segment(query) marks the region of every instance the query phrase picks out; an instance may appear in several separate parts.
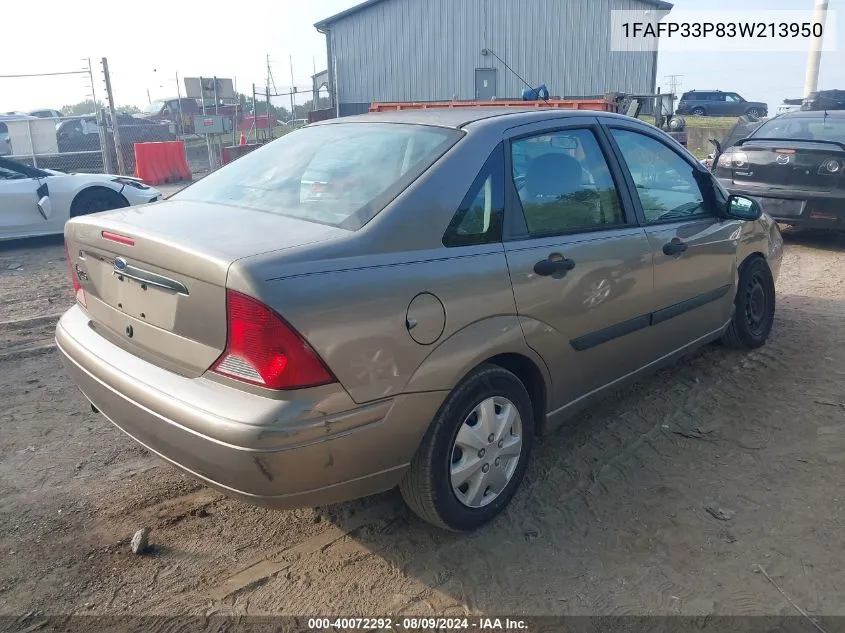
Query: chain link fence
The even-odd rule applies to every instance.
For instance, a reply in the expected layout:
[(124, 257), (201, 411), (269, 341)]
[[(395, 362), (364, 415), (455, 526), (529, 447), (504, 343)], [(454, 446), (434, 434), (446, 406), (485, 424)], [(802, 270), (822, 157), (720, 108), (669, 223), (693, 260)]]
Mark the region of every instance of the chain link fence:
[[(177, 140), (177, 136), (172, 126), (123, 114), (116, 114), (121, 157), (118, 161), (114, 125), (108, 112), (103, 111), (89, 115), (43, 118), (8, 118), (2, 121), (8, 138), (6, 157), (36, 167), (67, 172), (96, 173), (117, 173), (122, 165), (124, 173), (131, 175), (135, 170), (134, 143)], [(0, 135), (5, 131), (0, 125)]]

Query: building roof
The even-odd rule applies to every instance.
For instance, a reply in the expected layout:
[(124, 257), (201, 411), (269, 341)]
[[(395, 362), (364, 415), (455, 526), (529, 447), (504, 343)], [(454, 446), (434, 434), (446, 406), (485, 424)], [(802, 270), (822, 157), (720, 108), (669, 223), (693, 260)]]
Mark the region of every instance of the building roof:
[[(326, 27), (332, 23), (384, 1), (386, 0), (365, 0), (359, 4), (320, 21), (314, 24), (318, 31)], [(640, 0), (642, 3), (654, 6), (662, 10), (670, 10), (674, 7), (671, 3), (660, 0)]]
[(473, 107), (413, 109), (356, 115), (327, 120), (316, 123), (315, 125), (331, 125), (353, 123), (399, 123), (425, 125), (460, 129), (474, 123), (495, 119), (515, 125), (523, 124), (539, 120), (578, 117), (605, 117), (630, 119), (614, 113), (588, 110), (574, 110), (558, 108), (499, 106), (471, 106)]

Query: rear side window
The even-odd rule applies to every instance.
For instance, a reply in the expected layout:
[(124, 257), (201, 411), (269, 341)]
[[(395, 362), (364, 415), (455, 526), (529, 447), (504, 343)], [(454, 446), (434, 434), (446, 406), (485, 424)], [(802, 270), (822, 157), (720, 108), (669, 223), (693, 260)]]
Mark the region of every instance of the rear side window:
[(470, 189), (444, 234), (443, 243), (448, 247), (474, 245), (501, 242), (504, 212), (504, 146), (500, 144), (493, 152), (475, 179)]
[(389, 123), (338, 123), (304, 128), (292, 132), (214, 172), (171, 198), (214, 203), (278, 214), (352, 230), (361, 228), (428, 168), (462, 136), (462, 132), (449, 128)]

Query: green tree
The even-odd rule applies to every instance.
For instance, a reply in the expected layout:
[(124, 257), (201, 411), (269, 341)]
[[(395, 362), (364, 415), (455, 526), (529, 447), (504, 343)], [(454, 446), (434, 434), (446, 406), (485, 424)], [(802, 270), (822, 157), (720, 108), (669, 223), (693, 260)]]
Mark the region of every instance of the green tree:
[(95, 113), (98, 108), (104, 107), (102, 102), (97, 102), (96, 104), (90, 99), (83, 100), (85, 101), (70, 105), (64, 105), (61, 109), (61, 113), (66, 116), (77, 116), (91, 114)]

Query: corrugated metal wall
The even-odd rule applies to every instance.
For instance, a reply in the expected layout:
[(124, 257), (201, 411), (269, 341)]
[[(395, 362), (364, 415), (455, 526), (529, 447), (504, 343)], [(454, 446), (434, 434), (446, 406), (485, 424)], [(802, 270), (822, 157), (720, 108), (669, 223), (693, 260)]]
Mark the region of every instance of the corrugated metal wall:
[(654, 11), (655, 7), (636, 0), (387, 0), (346, 16), (331, 24), (332, 52), (335, 57), (339, 100), (343, 104), (389, 101), (475, 99), (475, 68), (497, 68), (497, 97), (519, 97), (525, 85), (492, 56), (480, 54), (485, 47), (492, 50), (532, 86), (545, 83), (553, 95), (570, 96), (600, 95), (612, 91), (647, 93), (654, 89), (655, 53), (623, 53), (610, 51), (611, 9)]

